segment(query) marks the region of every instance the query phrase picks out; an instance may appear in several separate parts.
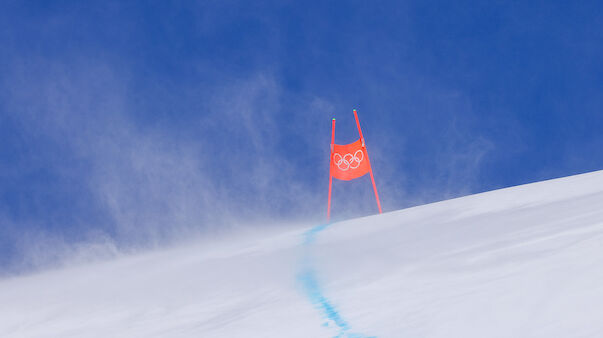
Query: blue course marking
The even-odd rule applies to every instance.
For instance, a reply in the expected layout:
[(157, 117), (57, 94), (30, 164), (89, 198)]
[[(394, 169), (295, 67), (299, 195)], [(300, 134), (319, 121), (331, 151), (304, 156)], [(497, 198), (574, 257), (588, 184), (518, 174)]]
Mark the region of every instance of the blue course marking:
[(302, 258), (302, 267), (298, 275), (298, 279), (302, 285), (306, 294), (309, 299), (322, 313), (326, 320), (323, 326), (328, 327), (335, 325), (339, 333), (334, 338), (377, 338), (354, 333), (348, 332), (351, 328), (347, 321), (345, 321), (334, 305), (326, 297), (322, 291), (318, 280), (316, 271), (313, 266), (312, 247), (315, 241), (317, 234), (329, 227), (332, 224), (323, 224), (314, 227), (304, 233), (304, 239), (303, 244), (304, 252)]

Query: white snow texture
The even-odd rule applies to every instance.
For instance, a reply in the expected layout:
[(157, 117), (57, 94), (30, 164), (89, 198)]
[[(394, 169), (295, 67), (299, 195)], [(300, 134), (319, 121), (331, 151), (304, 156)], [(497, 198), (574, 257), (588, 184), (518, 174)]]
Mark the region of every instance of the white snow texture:
[(603, 337), (603, 171), (494, 191), (359, 219), (325, 225), (267, 230), (210, 243), (203, 243), (0, 280), (0, 337), (419, 337), (490, 337)]

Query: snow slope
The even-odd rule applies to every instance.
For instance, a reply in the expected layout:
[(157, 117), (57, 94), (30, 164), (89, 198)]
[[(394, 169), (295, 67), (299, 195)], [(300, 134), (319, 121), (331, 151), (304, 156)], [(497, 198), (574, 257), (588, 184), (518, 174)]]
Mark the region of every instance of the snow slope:
[(271, 230), (210, 244), (204, 243), (25, 276), (0, 280), (0, 337), (480, 337), (603, 337), (603, 171), (495, 191), (355, 220), (300, 229)]

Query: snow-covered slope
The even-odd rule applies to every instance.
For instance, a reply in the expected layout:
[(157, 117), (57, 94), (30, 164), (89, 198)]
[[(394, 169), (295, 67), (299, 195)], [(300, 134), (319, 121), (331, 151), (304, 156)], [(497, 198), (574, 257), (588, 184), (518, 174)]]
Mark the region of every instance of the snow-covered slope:
[(0, 280), (0, 337), (408, 337), (603, 337), (603, 171), (587, 174), (495, 191), (360, 219), (296, 230), (264, 230), (257, 234), (211, 243), (205, 243), (26, 276)]

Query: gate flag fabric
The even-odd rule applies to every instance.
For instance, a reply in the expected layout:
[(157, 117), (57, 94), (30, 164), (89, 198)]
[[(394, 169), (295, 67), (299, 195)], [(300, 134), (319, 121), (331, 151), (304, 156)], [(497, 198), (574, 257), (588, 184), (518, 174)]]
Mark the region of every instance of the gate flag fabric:
[(330, 161), (329, 187), (328, 196), (327, 219), (330, 219), (330, 213), (332, 189), (332, 179), (334, 178), (345, 181), (356, 179), (368, 173), (370, 174), (372, 184), (379, 212), (382, 213), (382, 211), (376, 186), (365, 143), (359, 122), (356, 110), (353, 110), (360, 138), (360, 139), (352, 143), (344, 145), (334, 144), (335, 128), (335, 119), (332, 120), (332, 131)]
[(370, 172), (370, 166), (366, 152), (362, 144), (362, 140), (360, 139), (353, 143), (345, 145), (340, 145), (334, 144), (333, 154), (331, 158), (331, 173), (334, 178), (347, 181), (360, 177)]

